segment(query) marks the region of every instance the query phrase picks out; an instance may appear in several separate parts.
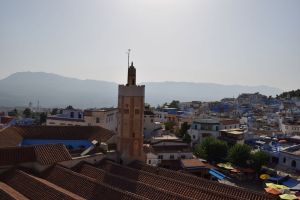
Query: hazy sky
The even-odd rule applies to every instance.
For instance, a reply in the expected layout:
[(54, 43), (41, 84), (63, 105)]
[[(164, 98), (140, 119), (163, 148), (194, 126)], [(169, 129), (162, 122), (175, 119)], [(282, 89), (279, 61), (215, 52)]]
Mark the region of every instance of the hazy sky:
[(153, 81), (176, 81), (209, 82), (227, 84), (258, 85), (266, 85), (278, 87), (282, 89), (295, 89), (300, 87), (300, 0), (79, 0), (0, 0), (0, 79), (19, 71), (44, 71), (82, 79), (91, 79), (112, 81), (122, 83), (126, 82), (127, 66), (127, 57), (125, 53), (128, 48), (132, 49), (132, 58), (137, 68), (138, 82)]

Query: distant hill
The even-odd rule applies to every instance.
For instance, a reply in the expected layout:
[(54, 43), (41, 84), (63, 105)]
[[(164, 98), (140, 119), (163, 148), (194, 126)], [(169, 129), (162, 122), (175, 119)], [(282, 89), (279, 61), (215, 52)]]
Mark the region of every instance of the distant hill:
[[(0, 80), (0, 106), (26, 106), (30, 101), (36, 106), (38, 99), (42, 107), (63, 107), (69, 105), (80, 108), (117, 106), (117, 100), (118, 84), (113, 82), (90, 80), (83, 80), (65, 77), (59, 75), (41, 72), (18, 72)], [(276, 95), (282, 93), (281, 89), (265, 86), (256, 86), (226, 85), (206, 83), (174, 82), (146, 82), (146, 96), (146, 102), (155, 106), (172, 100), (187, 101), (197, 100), (204, 101), (219, 100), (225, 97), (236, 97), (242, 93), (248, 93), (259, 92), (266, 95)]]

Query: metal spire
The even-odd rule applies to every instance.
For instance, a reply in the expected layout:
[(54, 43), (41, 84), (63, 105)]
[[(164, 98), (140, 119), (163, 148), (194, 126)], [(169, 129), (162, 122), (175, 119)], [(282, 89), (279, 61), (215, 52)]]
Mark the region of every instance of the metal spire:
[(130, 58), (130, 53), (131, 49), (127, 49), (129, 50), (126, 52), (128, 56), (128, 67), (129, 69), (129, 64), (130, 60), (129, 62)]

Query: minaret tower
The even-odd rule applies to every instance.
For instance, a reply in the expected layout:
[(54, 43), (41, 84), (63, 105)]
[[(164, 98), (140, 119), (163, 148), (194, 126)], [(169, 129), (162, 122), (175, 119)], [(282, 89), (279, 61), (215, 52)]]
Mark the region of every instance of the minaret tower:
[(118, 96), (119, 120), (118, 125), (117, 146), (119, 157), (121, 163), (127, 164), (134, 160), (145, 161), (143, 150), (143, 143), (144, 111), (144, 107), (145, 85), (136, 85), (136, 70), (132, 62), (128, 69), (128, 77), (126, 85), (119, 85)]

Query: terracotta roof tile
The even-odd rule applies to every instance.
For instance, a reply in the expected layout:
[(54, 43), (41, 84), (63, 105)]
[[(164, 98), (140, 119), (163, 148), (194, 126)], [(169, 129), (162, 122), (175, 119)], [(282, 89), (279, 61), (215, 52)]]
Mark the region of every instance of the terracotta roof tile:
[(258, 192), (250, 191), (246, 189), (235, 187), (223, 184), (205, 179), (182, 173), (162, 168), (154, 167), (140, 163), (136, 162), (135, 162), (129, 165), (135, 169), (136, 169), (140, 170), (161, 176), (171, 178), (171, 179), (176, 180), (189, 184), (197, 186), (197, 188), (200, 188), (204, 189), (225, 195), (230, 195), (240, 199), (262, 200), (275, 199), (274, 197), (263, 193)]
[(72, 160), (71, 156), (66, 148), (63, 144), (49, 144), (45, 145), (37, 145), (32, 147), (35, 149), (36, 158), (39, 163), (43, 165), (47, 165), (52, 164), (59, 162), (68, 160)]
[(29, 200), (29, 199), (17, 191), (6, 184), (2, 182), (0, 182), (0, 199), (3, 200)]
[(65, 189), (90, 200), (109, 199), (116, 200), (114, 199), (119, 199), (123, 200), (128, 199), (147, 199), (138, 195), (112, 187), (106, 184), (97, 182), (94, 180), (88, 177), (59, 166), (55, 166), (51, 171), (44, 175), (45, 179)]
[(58, 189), (58, 186), (53, 187), (53, 185), (49, 183), (50, 182), (44, 180), (42, 181), (39, 179), (22, 171), (18, 170), (7, 173), (4, 177), (3, 175), (1, 179), (8, 185), (19, 192), (20, 193), (30, 199), (39, 200), (56, 200), (60, 199), (69, 200), (74, 200), (79, 198), (73, 198), (72, 195), (68, 195), (71, 193), (65, 193), (63, 189)]
[(224, 125), (231, 125), (235, 124), (239, 124), (241, 123), (237, 120), (232, 119), (229, 119), (225, 120), (221, 120), (220, 123)]
[(151, 185), (147, 184), (137, 181), (132, 180), (112, 174), (100, 169), (84, 164), (79, 171), (79, 173), (94, 179), (101, 183), (105, 183), (117, 188), (131, 192), (142, 196), (151, 199), (169, 200), (173, 199), (180, 200), (184, 200), (190, 199), (190, 198), (165, 190), (159, 188), (159, 186)]
[(52, 164), (63, 161), (70, 160), (72, 159), (68, 151), (64, 145), (62, 144), (49, 144), (45, 145), (41, 145), (22, 147), (14, 147), (0, 148), (0, 166), (11, 165), (16, 165), (22, 163), (33, 162), (37, 162), (43, 165), (47, 165)]
[(239, 199), (232, 196), (225, 194), (221, 194), (211, 190), (204, 188), (199, 188), (194, 185), (184, 183), (177, 180), (157, 175), (147, 172), (127, 167), (108, 161), (102, 163), (98, 167), (110, 173), (129, 179), (158, 187), (164, 190), (170, 191), (187, 197), (193, 199), (225, 200), (229, 200)]

